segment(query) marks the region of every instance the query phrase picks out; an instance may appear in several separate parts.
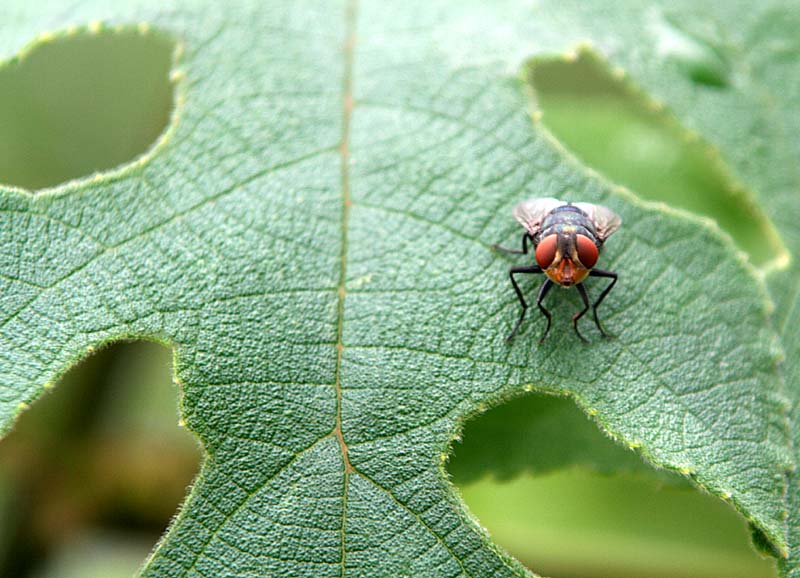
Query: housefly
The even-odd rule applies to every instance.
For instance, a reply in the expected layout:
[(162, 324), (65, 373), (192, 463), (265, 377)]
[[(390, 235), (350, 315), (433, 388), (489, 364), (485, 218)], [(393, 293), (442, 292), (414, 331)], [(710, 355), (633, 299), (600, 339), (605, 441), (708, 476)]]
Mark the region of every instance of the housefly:
[(523, 322), (528, 305), (515, 278), (516, 274), (545, 274), (547, 278), (539, 289), (536, 303), (547, 323), (539, 342), (543, 342), (549, 332), (551, 324), (551, 313), (541, 304), (552, 286), (557, 284), (565, 288), (575, 286), (584, 304), (584, 308), (572, 316), (574, 330), (581, 340), (587, 341), (578, 330), (578, 321), (590, 308), (589, 298), (583, 282), (588, 276), (610, 278), (610, 282), (591, 306), (595, 323), (603, 336), (609, 337), (600, 324), (597, 314), (597, 308), (615, 284), (618, 277), (616, 273), (594, 268), (606, 239), (621, 226), (621, 218), (607, 207), (586, 203), (568, 203), (552, 198), (536, 198), (521, 202), (513, 210), (514, 217), (524, 228), (521, 250), (508, 249), (495, 245), (496, 249), (515, 254), (528, 254), (529, 242), (534, 246), (535, 265), (512, 267), (509, 272), (510, 280), (522, 307), (519, 318), (506, 341), (511, 341)]

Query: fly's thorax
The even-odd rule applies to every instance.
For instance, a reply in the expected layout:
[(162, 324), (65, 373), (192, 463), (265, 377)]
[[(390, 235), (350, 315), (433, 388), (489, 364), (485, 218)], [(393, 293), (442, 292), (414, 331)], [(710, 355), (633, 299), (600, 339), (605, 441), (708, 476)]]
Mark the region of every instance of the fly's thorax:
[(598, 236), (594, 225), (587, 215), (582, 212), (575, 207), (566, 205), (551, 212), (543, 221), (538, 237), (541, 239), (551, 234), (582, 234), (590, 238), (595, 244), (599, 244)]

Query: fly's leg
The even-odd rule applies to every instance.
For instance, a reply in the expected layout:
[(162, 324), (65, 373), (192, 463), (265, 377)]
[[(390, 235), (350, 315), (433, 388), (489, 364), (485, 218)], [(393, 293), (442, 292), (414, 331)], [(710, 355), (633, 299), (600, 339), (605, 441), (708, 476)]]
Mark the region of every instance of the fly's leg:
[(539, 344), (543, 343), (550, 329), (551, 323), (551, 313), (541, 304), (550, 289), (553, 285), (553, 282), (548, 278), (540, 288), (537, 299), (537, 305), (541, 312), (547, 318), (547, 325), (539, 341)]
[(608, 286), (604, 289), (592, 306), (595, 322), (602, 335), (607, 338), (614, 337), (604, 331), (599, 321), (597, 313), (597, 308), (616, 283), (618, 278), (617, 273), (596, 269), (594, 269), (589, 272), (589, 276), (608, 278), (612, 279)]
[(511, 254), (527, 254), (529, 250), (528, 242), (530, 239), (531, 243), (533, 240), (529, 233), (525, 232), (522, 238), (522, 250), (512, 249), (506, 248), (496, 244), (491, 247), (496, 250)]
[[(506, 342), (510, 342), (516, 334), (524, 319), (528, 306), (524, 298), (523, 294), (514, 277), (515, 274), (539, 274), (543, 272), (539, 266), (527, 266), (525, 267), (514, 267), (510, 269), (509, 274), (512, 284), (522, 308), (519, 318), (512, 331), (506, 339)], [(540, 290), (540, 297), (538, 303), (541, 309), (540, 303), (542, 296), (542, 290)], [(548, 278), (543, 288), (550, 282)], [(547, 313), (548, 319), (548, 330), (549, 328), (549, 313)]]
[[(590, 306), (588, 295), (586, 290), (582, 283), (578, 283), (576, 287), (581, 298), (584, 304), (584, 308), (580, 311), (573, 315), (572, 319), (573, 323), (574, 331), (583, 342), (588, 343), (588, 340), (579, 333), (577, 322), (587, 312)], [(596, 317), (596, 310), (595, 312), (595, 319)]]

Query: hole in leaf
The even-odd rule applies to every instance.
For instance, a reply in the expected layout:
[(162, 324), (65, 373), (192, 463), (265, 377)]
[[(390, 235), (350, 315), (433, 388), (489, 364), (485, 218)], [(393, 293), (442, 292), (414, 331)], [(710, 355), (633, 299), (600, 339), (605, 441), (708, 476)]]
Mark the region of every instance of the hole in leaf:
[(765, 578), (777, 576), (774, 562), (760, 557), (751, 544), (747, 522), (725, 503), (692, 487), (683, 476), (649, 467), (638, 455), (607, 438), (568, 398), (529, 395), (512, 400), (465, 424), (463, 442), (456, 445), (448, 468), (467, 505), (491, 535), (492, 539), (536, 573), (553, 578), (717, 578)]
[(165, 36), (143, 27), (108, 30), (86, 30), (40, 39), (18, 57), (0, 66), (0, 183), (30, 189), (49, 187), (127, 163), (146, 152), (156, 141), (167, 125), (173, 105), (173, 87), (169, 77), (175, 44)]
[(171, 350), (150, 342), (127, 342), (104, 349), (69, 371), (53, 390), (45, 395), (20, 417), (15, 428), (0, 444), (0, 576), (133, 576), (169, 524), (199, 468), (201, 451), (194, 436), (177, 426), (176, 387), (171, 385)]
[(606, 64), (589, 51), (581, 51), (576, 59), (536, 59), (527, 68), (527, 77), (534, 89), (544, 125), (582, 161), (614, 181), (627, 187), (644, 199), (659, 201), (714, 219), (756, 265), (784, 260), (786, 251), (772, 224), (750, 196), (733, 182), (721, 160), (711, 147), (686, 130), (644, 95), (637, 92), (623, 80), (613, 75)]

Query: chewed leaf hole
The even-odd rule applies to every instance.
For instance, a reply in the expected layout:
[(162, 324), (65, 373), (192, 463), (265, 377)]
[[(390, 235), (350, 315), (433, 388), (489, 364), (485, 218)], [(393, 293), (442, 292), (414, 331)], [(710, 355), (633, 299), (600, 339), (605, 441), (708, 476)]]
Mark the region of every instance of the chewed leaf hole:
[(678, 474), (652, 469), (636, 453), (611, 440), (567, 398), (528, 395), (507, 402), (466, 423), (462, 442), (455, 445), (448, 468), (468, 507), (489, 532), (493, 540), (537, 574), (554, 578), (675, 578), (767, 578), (777, 576), (774, 561), (760, 557), (751, 544), (747, 522), (723, 501), (697, 490)]
[(144, 26), (109, 29), (94, 26), (57, 35), (46, 35), (32, 44), (18, 57), (0, 65), (0, 183), (32, 190), (55, 186), (69, 180), (87, 176), (131, 162), (151, 148), (168, 125), (173, 107), (173, 84), (170, 78), (175, 43), (164, 35)]
[(786, 251), (771, 222), (749, 194), (734, 182), (720, 157), (710, 145), (683, 127), (658, 105), (636, 90), (619, 74), (613, 74), (608, 65), (589, 50), (582, 50), (573, 58), (535, 59), (527, 67), (527, 78), (533, 88), (543, 125), (582, 161), (616, 183), (626, 186), (644, 199), (659, 201), (715, 220), (756, 265), (784, 261)]
[(120, 343), (96, 353), (68, 372), (52, 389), (20, 416), (13, 431), (0, 442), (0, 576), (132, 576), (160, 538), (185, 496), (187, 488), (198, 471), (202, 453), (195, 437), (185, 429), (178, 426), (177, 387), (171, 384), (171, 350), (149, 342)]

